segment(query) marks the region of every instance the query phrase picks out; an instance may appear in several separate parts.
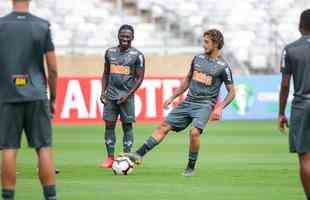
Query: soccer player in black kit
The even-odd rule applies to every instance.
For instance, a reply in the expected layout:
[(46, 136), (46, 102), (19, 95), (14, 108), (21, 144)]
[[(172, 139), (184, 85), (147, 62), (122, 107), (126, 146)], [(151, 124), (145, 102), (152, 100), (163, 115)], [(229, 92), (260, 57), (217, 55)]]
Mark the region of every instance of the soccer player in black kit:
[[(28, 12), (29, 8), (30, 0), (12, 0), (13, 6), (13, 12), (5, 16), (0, 18), (0, 125), (0, 147), (2, 150), (2, 167), (1, 171), (2, 179), (2, 198), (5, 200), (13, 200), (15, 191), (16, 179), (16, 163), (17, 151), (20, 147), (22, 132), (24, 131), (30, 147), (35, 149), (38, 156), (38, 173), (43, 190), (44, 200), (57, 200), (56, 194), (54, 166), (52, 152), (52, 136), (51, 117), (55, 110), (57, 71), (56, 57), (54, 50), (54, 45), (51, 38), (50, 26), (49, 22), (33, 15)], [(48, 77), (45, 76), (44, 61), (44, 57), (47, 63)], [(47, 86), (49, 86), (50, 92), (49, 100), (47, 94)]]
[(103, 116), (105, 123), (105, 141), (107, 152), (107, 159), (101, 163), (100, 167), (107, 168), (111, 168), (114, 158), (115, 145), (116, 141), (115, 130), (116, 123), (119, 115), (121, 121), (124, 134), (123, 139), (123, 151), (126, 153), (130, 152), (134, 141), (133, 128), (133, 122), (135, 122), (135, 113), (134, 94), (141, 84), (144, 78), (145, 64), (144, 55), (137, 49), (131, 46), (131, 44), (134, 38), (134, 30), (132, 26), (126, 24), (121, 26), (118, 33), (119, 45), (108, 49), (105, 55), (105, 67), (102, 79), (102, 89), (101, 100), (104, 104), (104, 111)]
[[(189, 148), (188, 163), (183, 174), (185, 176), (193, 176), (195, 171), (195, 167), (199, 152), (200, 146), (200, 137), (204, 129), (210, 118), (218, 119), (221, 114), (221, 110), (228, 106), (235, 97), (234, 83), (232, 73), (229, 65), (222, 56), (220, 51), (224, 45), (224, 35), (218, 30), (212, 29), (207, 31), (203, 35), (203, 42), (204, 52), (196, 55), (193, 59), (188, 73), (186, 77), (170, 98), (165, 101), (164, 106), (167, 108), (173, 101), (187, 90), (189, 90), (186, 99), (172, 110), (165, 119), (145, 142), (144, 144), (139, 147), (137, 151), (126, 154), (124, 154), (137, 164), (139, 164), (144, 156), (151, 150), (163, 141), (170, 131), (180, 132), (191, 125), (189, 132), (190, 142)], [(223, 101), (216, 108), (214, 108), (223, 82), (228, 93)]]
[(291, 153), (297, 153), (299, 158), (300, 172), (300, 176), (307, 199), (310, 200), (310, 9), (309, 9), (302, 12), (300, 20), (299, 30), (302, 36), (301, 38), (285, 47), (283, 52), (281, 66), (282, 77), (280, 95), (279, 118), (279, 125), (280, 131), (285, 132), (285, 126), (288, 126), (288, 121), (285, 115), (285, 110), (289, 93), (291, 76), (293, 77), (294, 87), (294, 98), (292, 104), (289, 132), (289, 148)]

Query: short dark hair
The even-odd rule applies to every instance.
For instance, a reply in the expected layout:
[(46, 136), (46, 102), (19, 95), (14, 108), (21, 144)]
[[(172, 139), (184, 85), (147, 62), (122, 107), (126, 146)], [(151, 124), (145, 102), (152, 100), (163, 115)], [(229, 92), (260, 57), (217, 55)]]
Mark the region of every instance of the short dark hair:
[(218, 45), (218, 49), (222, 49), (224, 45), (224, 37), (223, 35), (219, 30), (215, 29), (211, 29), (209, 30), (205, 32), (204, 32), (203, 36), (206, 37), (204, 36), (209, 36), (213, 42), (217, 43)]
[(305, 31), (309, 32), (310, 30), (310, 9), (306, 9), (308, 10), (304, 10), (301, 15), (300, 17), (300, 21), (299, 28), (301, 31)]
[(134, 30), (133, 26), (132, 26), (128, 24), (126, 24), (122, 25), (119, 29), (118, 33), (119, 35), (121, 31), (124, 30), (130, 30), (134, 36)]

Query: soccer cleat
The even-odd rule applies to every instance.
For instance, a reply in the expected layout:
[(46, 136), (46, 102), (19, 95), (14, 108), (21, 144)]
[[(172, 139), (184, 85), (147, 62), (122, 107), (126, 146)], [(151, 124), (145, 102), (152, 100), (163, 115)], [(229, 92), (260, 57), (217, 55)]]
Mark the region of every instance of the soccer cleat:
[(138, 153), (134, 152), (129, 152), (131, 153), (125, 153), (124, 156), (129, 158), (131, 161), (137, 165), (141, 164), (142, 162), (142, 155), (141, 157)]
[(55, 169), (55, 174), (57, 174), (55, 175), (60, 174), (60, 170), (59, 169)]
[(195, 173), (194, 169), (188, 168), (186, 168), (184, 172), (181, 174), (186, 177), (190, 177), (195, 175)]
[(108, 158), (101, 163), (100, 166), (102, 168), (112, 168), (113, 163), (114, 159), (114, 156), (108, 156)]

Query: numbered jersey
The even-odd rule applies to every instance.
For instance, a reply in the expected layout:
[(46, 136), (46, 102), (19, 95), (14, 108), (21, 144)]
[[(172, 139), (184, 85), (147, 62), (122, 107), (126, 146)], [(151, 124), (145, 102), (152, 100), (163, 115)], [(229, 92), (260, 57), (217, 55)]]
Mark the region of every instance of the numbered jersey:
[(110, 69), (108, 84), (106, 92), (109, 99), (113, 100), (117, 100), (124, 96), (127, 96), (130, 90), (134, 87), (136, 80), (136, 69), (144, 69), (145, 65), (145, 61), (144, 56), (141, 52), (134, 48), (130, 48), (125, 52), (120, 51), (120, 47), (114, 47), (107, 50), (105, 56), (105, 65), (108, 65)]
[(195, 56), (192, 62), (191, 66), (192, 78), (190, 84), (189, 91), (186, 100), (191, 102), (200, 103), (210, 103), (215, 104), (221, 87), (222, 83), (229, 85), (233, 84), (233, 79), (230, 67), (225, 60), (221, 56), (215, 59), (211, 58), (204, 54), (200, 54)]

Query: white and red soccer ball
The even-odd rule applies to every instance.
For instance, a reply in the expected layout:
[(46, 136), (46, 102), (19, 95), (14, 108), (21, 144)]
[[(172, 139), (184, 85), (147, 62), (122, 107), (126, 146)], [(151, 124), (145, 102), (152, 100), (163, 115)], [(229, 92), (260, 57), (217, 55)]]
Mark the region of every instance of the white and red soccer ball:
[(116, 157), (113, 163), (112, 168), (113, 171), (115, 175), (127, 175), (131, 173), (133, 169), (134, 165), (134, 163), (127, 157), (123, 156), (119, 156), (117, 157)]

